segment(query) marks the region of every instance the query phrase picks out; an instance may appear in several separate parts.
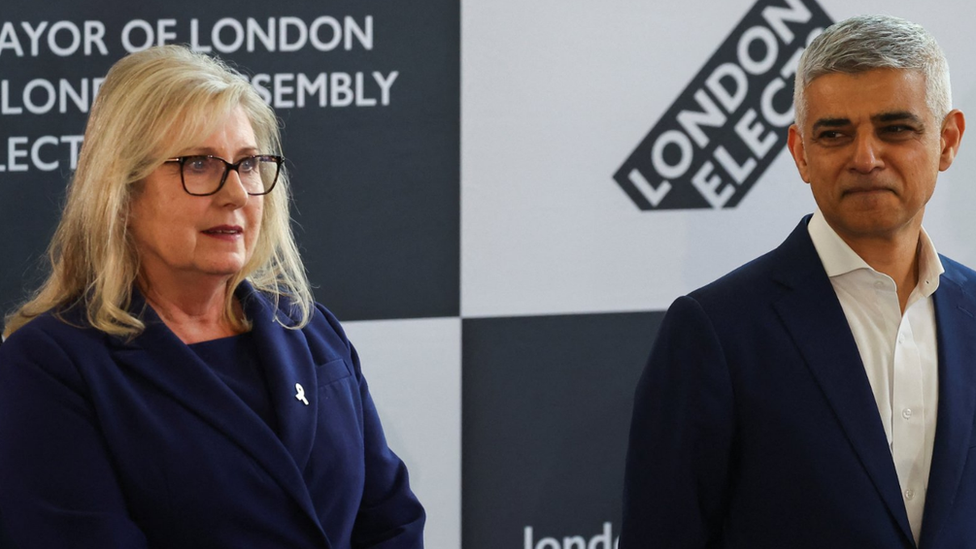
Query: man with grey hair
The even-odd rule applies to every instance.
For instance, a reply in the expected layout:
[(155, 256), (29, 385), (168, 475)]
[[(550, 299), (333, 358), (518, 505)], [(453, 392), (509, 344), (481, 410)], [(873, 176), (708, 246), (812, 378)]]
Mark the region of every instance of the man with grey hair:
[(810, 185), (817, 207), (778, 248), (706, 286), (676, 300), (667, 313), (636, 393), (626, 469), (621, 549), (735, 547), (750, 548), (976, 548), (976, 272), (938, 254), (920, 223), (940, 172), (951, 166), (965, 128), (964, 115), (951, 107), (947, 61), (934, 39), (922, 27), (894, 17), (862, 16), (834, 24), (815, 39), (801, 57), (795, 83), (796, 123), (789, 130), (788, 145), (802, 179)]

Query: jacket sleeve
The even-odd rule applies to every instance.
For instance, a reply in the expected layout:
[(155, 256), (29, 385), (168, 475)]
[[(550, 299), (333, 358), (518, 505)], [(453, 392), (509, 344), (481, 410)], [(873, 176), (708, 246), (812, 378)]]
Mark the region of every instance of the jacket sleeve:
[(358, 549), (423, 549), (423, 530), (426, 517), (423, 507), (410, 489), (407, 469), (404, 463), (388, 446), (378, 414), (362, 372), (359, 357), (354, 347), (350, 344), (338, 322), (331, 314), (322, 309), (333, 326), (348, 346), (359, 388), (363, 410), (363, 430), (365, 469), (365, 484), (352, 535), (352, 546)]
[(735, 428), (733, 395), (725, 355), (712, 323), (697, 301), (690, 297), (682, 297), (675, 301), (664, 318), (647, 365), (637, 386), (625, 470), (623, 518), (619, 549), (679, 548), (698, 549), (723, 546), (722, 532), (728, 501), (730, 460)]
[(55, 339), (33, 325), (33, 321), (5, 341), (0, 352), (0, 511), (9, 535), (20, 549), (43, 548), (145, 548), (147, 544), (144, 535), (129, 517), (84, 381), (71, 359)]

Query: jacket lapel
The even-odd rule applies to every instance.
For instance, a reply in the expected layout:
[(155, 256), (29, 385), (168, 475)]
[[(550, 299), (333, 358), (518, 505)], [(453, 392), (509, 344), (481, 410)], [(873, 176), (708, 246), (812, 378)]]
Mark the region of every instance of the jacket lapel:
[(241, 296), (248, 314), (253, 323), (253, 332), (260, 362), (264, 365), (275, 365), (264, 370), (273, 406), (277, 415), (280, 441), (287, 449), (299, 470), (304, 470), (309, 458), (316, 431), (318, 412), (317, 385), (314, 359), (311, 354), (304, 333), (300, 330), (282, 328), (281, 322), (288, 324), (293, 320), (279, 311), (276, 316), (272, 305), (252, 292), (249, 296)]
[[(146, 325), (145, 332), (131, 340), (113, 338), (113, 357), (120, 366), (134, 371), (209, 424), (219, 433), (229, 438), (254, 459), (318, 524), (319, 522), (301, 472), (295, 460), (270, 427), (217, 377), (201, 359), (169, 330), (150, 307), (145, 306), (142, 318)], [(263, 350), (261, 358), (263, 365), (278, 363), (269, 361)], [(268, 327), (263, 327), (256, 337), (267, 337)], [(137, 295), (134, 301), (136, 310), (144, 304)], [(287, 419), (279, 417), (283, 427)], [(277, 390), (269, 379), (272, 391)], [(255, 318), (256, 327), (262, 322)], [(267, 368), (268, 373), (277, 368)]]
[(934, 296), (938, 343), (939, 393), (937, 424), (920, 541), (920, 547), (932, 547), (943, 526), (956, 494), (970, 448), (976, 400), (976, 299), (965, 291), (955, 279), (956, 269), (943, 257), (943, 262), (947, 269)]
[(777, 251), (779, 256), (775, 262), (783, 267), (775, 277), (786, 289), (773, 306), (799, 349), (866, 471), (891, 514), (909, 540), (913, 540), (896, 473), (876, 403), (853, 336), (843, 311), (807, 231), (807, 217)]

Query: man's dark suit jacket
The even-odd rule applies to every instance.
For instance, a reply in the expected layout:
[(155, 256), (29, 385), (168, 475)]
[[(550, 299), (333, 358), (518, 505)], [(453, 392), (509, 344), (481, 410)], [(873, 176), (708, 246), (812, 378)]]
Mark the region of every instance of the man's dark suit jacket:
[[(619, 548), (890, 549), (915, 547), (885, 432), (852, 332), (807, 231), (807, 216), (780, 247), (707, 286), (676, 300), (666, 315), (636, 393), (625, 476), (624, 513)], [(976, 272), (941, 256), (945, 270), (934, 298), (937, 327), (939, 394), (937, 427), (919, 546), (923, 549), (976, 548), (976, 437), (973, 432), (976, 398)]]
[[(356, 548), (411, 549), (422, 547), (424, 511), (408, 487), (406, 467), (387, 445), (356, 354), (333, 315), (318, 305), (310, 324), (301, 330), (286, 329), (276, 320), (272, 303), (245, 284), (239, 292), (247, 313), (277, 419), (277, 434), (147, 308), (145, 332), (129, 342), (93, 329), (72, 326), (48, 314), (31, 321), (0, 346), (0, 510), (12, 538), (21, 549), (36, 548), (310, 548)], [(73, 310), (65, 316), (70, 323), (84, 326), (84, 316)], [(302, 385), (308, 405), (297, 398), (296, 382)], [(277, 319), (287, 325), (291, 321), (286, 311), (278, 310)]]

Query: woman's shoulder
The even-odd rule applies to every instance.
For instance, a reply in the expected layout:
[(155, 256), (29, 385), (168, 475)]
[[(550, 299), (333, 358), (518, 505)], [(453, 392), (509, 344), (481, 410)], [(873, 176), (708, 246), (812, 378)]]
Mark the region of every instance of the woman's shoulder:
[(300, 320), (305, 316), (297, 305), (287, 302), (284, 297), (277, 298), (261, 293), (260, 298), (261, 304), (252, 302), (245, 307), (253, 326), (252, 333), (261, 338), (266, 338), (264, 344), (277, 345), (295, 348), (304, 346), (315, 365), (323, 365), (341, 359), (347, 362), (351, 371), (358, 371), (358, 362), (355, 356), (355, 352), (336, 316), (323, 305), (312, 301), (306, 324)]
[(319, 302), (314, 302), (308, 323), (301, 330), (306, 333), (306, 337), (315, 337), (322, 338), (330, 342), (332, 346), (348, 348), (349, 344), (346, 334), (337, 317), (327, 308)]
[[(286, 295), (278, 295), (246, 285), (238, 295), (242, 299), (245, 309), (250, 315), (259, 315), (263, 314), (262, 308), (271, 312), (273, 321), (287, 328), (311, 329), (315, 330), (328, 329), (342, 333), (341, 327), (337, 318), (327, 307), (316, 301), (311, 302), (307, 314), (299, 302), (290, 298)], [(302, 321), (307, 318), (307, 322)]]
[(10, 335), (0, 346), (0, 354), (29, 351), (31, 355), (45, 354), (74, 347), (89, 347), (93, 341), (102, 339), (103, 334), (89, 325), (85, 314), (76, 307), (66, 307), (47, 311), (30, 320)]

